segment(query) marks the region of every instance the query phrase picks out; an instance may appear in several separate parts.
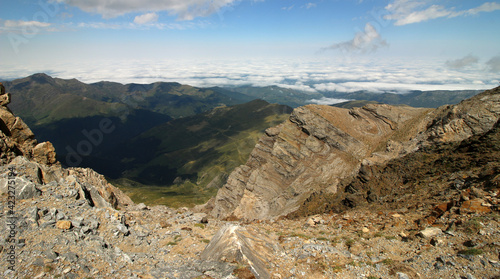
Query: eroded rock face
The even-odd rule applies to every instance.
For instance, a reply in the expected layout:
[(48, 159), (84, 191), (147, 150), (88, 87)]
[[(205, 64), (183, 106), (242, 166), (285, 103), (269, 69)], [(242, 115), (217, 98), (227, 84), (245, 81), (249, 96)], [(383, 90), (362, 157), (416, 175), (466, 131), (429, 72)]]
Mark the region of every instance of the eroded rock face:
[[(259, 141), (246, 164), (235, 169), (212, 202), (212, 216), (220, 218), (233, 217), (247, 219), (265, 219), (285, 215), (296, 210), (301, 203), (315, 191), (325, 189), (332, 193), (336, 192), (339, 181), (354, 174), (363, 160), (378, 150), (385, 150), (386, 141), (397, 135), (405, 140), (419, 132), (420, 123), (431, 110), (406, 107), (396, 107), (385, 105), (372, 105), (361, 108), (347, 109), (316, 105), (309, 105), (294, 110), (288, 121), (278, 126), (267, 130), (265, 134)], [(418, 123), (412, 126), (417, 128), (406, 134), (400, 136), (401, 129), (407, 129), (405, 124), (412, 121)]]
[(486, 91), (472, 98), (465, 100), (454, 106), (449, 106), (438, 108), (434, 119), (426, 133), (429, 143), (459, 141), (466, 139), (472, 136), (484, 133), (491, 130), (500, 117), (500, 87)]

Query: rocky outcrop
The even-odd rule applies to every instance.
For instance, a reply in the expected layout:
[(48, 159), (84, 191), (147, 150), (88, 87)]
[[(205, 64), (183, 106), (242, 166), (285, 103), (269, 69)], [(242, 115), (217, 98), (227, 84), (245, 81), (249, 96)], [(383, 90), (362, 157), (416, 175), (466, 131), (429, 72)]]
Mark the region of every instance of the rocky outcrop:
[[(227, 182), (219, 191), (215, 199), (207, 204), (213, 217), (221, 218), (232, 217), (239, 219), (263, 219), (281, 216), (292, 212), (315, 191), (325, 190), (331, 193), (336, 193), (339, 181), (356, 173), (362, 161), (375, 152), (385, 150), (387, 141), (392, 138), (407, 140), (425, 128), (425, 119), (431, 110), (406, 107), (396, 107), (385, 105), (369, 105), (362, 108), (346, 109), (316, 105), (310, 105), (295, 109), (287, 121), (276, 127), (268, 129), (265, 134), (259, 141), (246, 164), (235, 169), (229, 177)], [(406, 126), (412, 122), (411, 129)]]
[(463, 140), (475, 135), (482, 134), (492, 129), (492, 128), (498, 120), (500, 116), (500, 87), (486, 91), (472, 98), (465, 100), (458, 104), (453, 106), (446, 106), (437, 109), (434, 119), (426, 132), (427, 141), (422, 144), (431, 144), (441, 142), (455, 142)]
[(4, 174), (0, 179), (0, 192), (4, 193), (8, 192), (7, 184), (9, 179), (5, 170), (10, 167), (18, 172), (24, 173), (23, 178), (15, 177), (20, 190), (16, 194), (18, 199), (29, 199), (41, 195), (40, 185), (63, 180), (76, 184), (81, 190), (80, 196), (85, 199), (93, 206), (118, 208), (133, 204), (130, 198), (121, 191), (112, 185), (101, 175), (90, 169), (79, 168), (63, 169), (56, 159), (56, 153), (53, 145), (49, 142), (38, 143), (31, 129), (18, 117), (11, 112), (7, 106), (10, 101), (10, 94), (5, 93), (5, 89), (0, 82), (0, 164)]
[(388, 161), (416, 151), (423, 147), (445, 142), (459, 141), (490, 130), (500, 117), (500, 89), (496, 88), (478, 95), (457, 105), (442, 107), (435, 110), (370, 104), (362, 108), (344, 109), (325, 106), (311, 105), (295, 109), (288, 120), (280, 125), (267, 130), (265, 135), (259, 141), (246, 164), (235, 169), (230, 175), (226, 183), (219, 191), (216, 197), (207, 203), (205, 207), (216, 218), (257, 219), (269, 219), (293, 212), (314, 193), (333, 195), (337, 192), (340, 181), (348, 180), (357, 175), (361, 166), (382, 164)]
[(29, 127), (24, 122), (21, 118), (15, 116), (7, 106), (10, 102), (10, 94), (6, 93), (4, 87), (0, 82), (0, 153), (1, 155), (0, 160), (2, 164), (8, 163), (17, 156), (23, 156), (27, 158), (46, 165), (50, 165), (57, 164), (55, 149), (50, 142), (38, 143), (35, 138), (35, 136)]

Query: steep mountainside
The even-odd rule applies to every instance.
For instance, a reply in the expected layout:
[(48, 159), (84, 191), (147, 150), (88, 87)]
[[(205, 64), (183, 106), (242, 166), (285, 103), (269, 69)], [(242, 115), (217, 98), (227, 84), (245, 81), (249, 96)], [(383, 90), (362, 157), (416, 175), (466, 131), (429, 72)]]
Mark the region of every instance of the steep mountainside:
[[(120, 172), (113, 172), (111, 168), (102, 168), (98, 170), (115, 178), (127, 178), (115, 182), (123, 186), (134, 197), (145, 202), (175, 205), (191, 205), (195, 203), (203, 203), (217, 191), (225, 182), (229, 173), (236, 167), (245, 162), (258, 139), (267, 127), (276, 125), (283, 121), (292, 111), (290, 107), (268, 103), (261, 100), (256, 100), (251, 102), (235, 106), (218, 108), (208, 112), (194, 116), (177, 119), (155, 127), (128, 141), (121, 145), (117, 145), (106, 153), (105, 161), (114, 162), (113, 166), (120, 168)], [(148, 189), (148, 195), (144, 194), (144, 189)], [(134, 184), (130, 181), (139, 182)]]
[(358, 172), (359, 168), (368, 165), (384, 164), (389, 160), (414, 152), (421, 148), (441, 143), (461, 141), (475, 135), (486, 133), (493, 127), (500, 117), (500, 87), (480, 94), (457, 105), (442, 107), (435, 110), (383, 105), (370, 105), (360, 108), (347, 109), (312, 105), (295, 109), (288, 121), (276, 127), (266, 130), (266, 135), (262, 137), (245, 165), (239, 167), (230, 175), (226, 184), (206, 206), (212, 215), (220, 218), (267, 219), (286, 215), (295, 211), (314, 193), (319, 192), (333, 195), (337, 193), (341, 181), (354, 177)]

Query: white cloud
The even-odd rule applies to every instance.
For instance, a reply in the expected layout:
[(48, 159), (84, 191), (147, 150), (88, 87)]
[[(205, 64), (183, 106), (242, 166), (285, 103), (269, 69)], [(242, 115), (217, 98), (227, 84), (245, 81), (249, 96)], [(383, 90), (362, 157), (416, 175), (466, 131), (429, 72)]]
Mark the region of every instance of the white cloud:
[(352, 40), (334, 44), (329, 47), (323, 49), (323, 50), (332, 49), (338, 49), (345, 52), (357, 52), (364, 53), (374, 51), (381, 47), (387, 46), (388, 45), (386, 41), (382, 39), (380, 35), (374, 27), (368, 22), (365, 26), (364, 32), (357, 32)]
[(20, 20), (16, 21), (12, 20), (6, 20), (4, 23), (4, 27), (8, 28), (25, 27), (33, 27), (44, 28), (49, 27), (52, 25), (50, 23), (37, 21), (26, 21)]
[(331, 98), (323, 97), (319, 99), (312, 99), (308, 101), (311, 103), (322, 105), (329, 105), (341, 103), (350, 101), (352, 101), (347, 99), (343, 99)]
[(460, 11), (456, 11), (455, 7), (447, 8), (443, 5), (431, 4), (435, 1), (421, 1), (399, 0), (395, 0), (384, 8), (391, 14), (384, 16), (385, 19), (390, 20), (395, 20), (394, 25), (399, 26), (416, 23), (438, 18), (451, 18), (459, 16), (471, 15), (475, 15), (482, 12), (492, 12), (500, 9), (500, 4), (493, 2), (487, 2), (475, 8)]
[(303, 6), (307, 9), (310, 9), (316, 7), (317, 5), (318, 4), (314, 3), (308, 2), (310, 3), (305, 4), (305, 6)]
[(455, 69), (461, 69), (478, 63), (479, 59), (478, 57), (471, 54), (468, 55), (460, 59), (453, 60), (449, 60), (445, 62), (445, 65), (450, 68)]
[(498, 10), (500, 10), (500, 3), (492, 2), (487, 2), (476, 8), (470, 9), (466, 11), (466, 14), (475, 15), (481, 12), (492, 12)]
[(155, 12), (165, 11), (172, 15), (176, 15), (181, 20), (191, 20), (197, 17), (201, 17), (208, 16), (219, 11), (223, 8), (229, 6), (238, 0), (162, 0), (164, 1), (156, 0), (55, 0), (73, 6), (75, 6), (86, 12), (101, 14), (105, 18), (112, 18), (130, 13)]
[(490, 71), (493, 72), (500, 72), (500, 56), (496, 56), (492, 58), (487, 62), (486, 63), (489, 68)]
[(158, 21), (158, 14), (154, 13), (145, 13), (147, 14), (140, 15), (135, 17), (134, 22), (135, 23), (140, 25), (153, 23)]

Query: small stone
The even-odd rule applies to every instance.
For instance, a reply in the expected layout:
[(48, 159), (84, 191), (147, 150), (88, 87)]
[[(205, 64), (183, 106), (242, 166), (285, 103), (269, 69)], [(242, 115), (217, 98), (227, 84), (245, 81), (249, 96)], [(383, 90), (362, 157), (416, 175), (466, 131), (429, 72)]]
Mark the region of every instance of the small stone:
[(67, 230), (71, 228), (72, 226), (72, 222), (67, 220), (61, 220), (56, 223), (56, 227), (60, 229)]
[(56, 214), (56, 220), (62, 220), (66, 218), (67, 217), (63, 214), (65, 213), (59, 212)]
[(200, 223), (205, 224), (209, 223), (208, 222), (208, 220), (207, 216), (204, 216), (200, 221)]
[(161, 228), (167, 228), (172, 226), (171, 224), (163, 220), (161, 220), (160, 223)]
[(363, 233), (367, 233), (371, 231), (367, 228), (365, 226), (364, 228), (363, 226), (362, 231)]
[(137, 205), (137, 209), (140, 210), (146, 210), (149, 208), (143, 203), (141, 203)]
[(410, 279), (410, 277), (406, 274), (401, 272), (397, 272), (396, 274), (398, 277), (398, 279)]
[(438, 228), (434, 227), (429, 227), (424, 230), (419, 232), (419, 235), (425, 238), (430, 238), (438, 235), (442, 233), (442, 230)]
[(395, 218), (399, 218), (402, 216), (400, 214), (396, 213), (391, 216)]
[(430, 242), (431, 244), (432, 245), (437, 247), (438, 246), (442, 246), (444, 245), (444, 241), (441, 239), (432, 238)]
[(126, 236), (129, 234), (129, 230), (128, 229), (125, 225), (121, 224), (118, 224), (117, 226), (117, 230), (121, 233)]
[(69, 267), (63, 270), (63, 274), (65, 274), (69, 273), (72, 269), (73, 268)]

